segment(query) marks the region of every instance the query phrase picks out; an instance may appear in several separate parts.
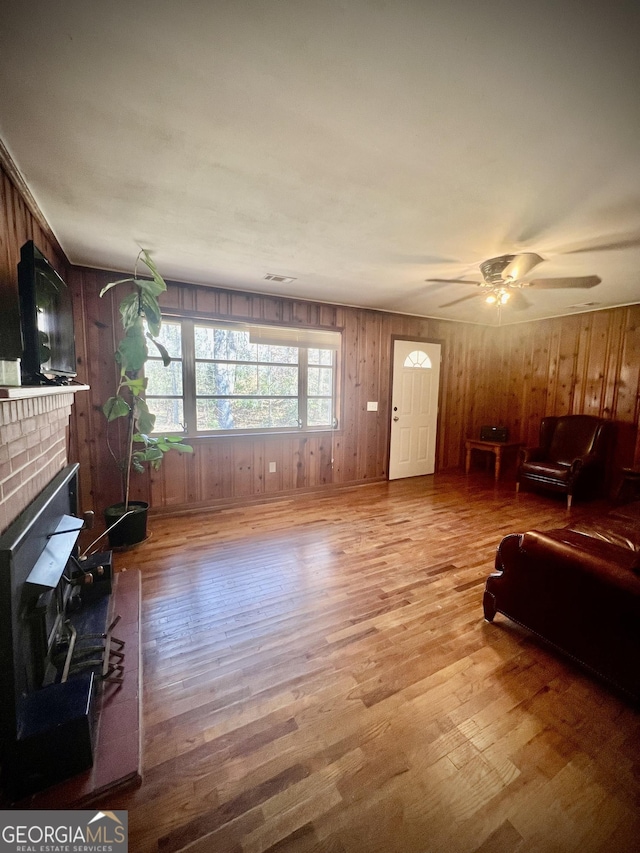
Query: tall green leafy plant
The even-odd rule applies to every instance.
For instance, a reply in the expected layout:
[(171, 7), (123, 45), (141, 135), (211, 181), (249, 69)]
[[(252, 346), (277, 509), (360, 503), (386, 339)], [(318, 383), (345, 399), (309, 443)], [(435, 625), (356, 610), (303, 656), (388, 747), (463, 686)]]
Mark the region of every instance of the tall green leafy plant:
[[(166, 284), (146, 250), (141, 250), (137, 256), (133, 276), (109, 283), (100, 291), (100, 298), (114, 287), (128, 285), (134, 287), (120, 302), (119, 309), (124, 336), (120, 341), (115, 354), (120, 373), (116, 392), (104, 404), (103, 411), (107, 419), (107, 445), (120, 471), (122, 480), (122, 500), (125, 513), (129, 508), (131, 471), (144, 472), (146, 463), (156, 470), (160, 467), (165, 453), (172, 450), (183, 453), (193, 453), (192, 447), (176, 436), (152, 436), (156, 418), (150, 411), (144, 397), (148, 380), (144, 375), (144, 366), (149, 357), (149, 344), (153, 345), (159, 353), (165, 366), (170, 365), (171, 359), (166, 349), (158, 339), (162, 321), (158, 297), (167, 289)], [(123, 454), (113, 448), (109, 436), (109, 423), (121, 418), (128, 420)], [(138, 270), (140, 263), (147, 268), (150, 278), (139, 277)]]

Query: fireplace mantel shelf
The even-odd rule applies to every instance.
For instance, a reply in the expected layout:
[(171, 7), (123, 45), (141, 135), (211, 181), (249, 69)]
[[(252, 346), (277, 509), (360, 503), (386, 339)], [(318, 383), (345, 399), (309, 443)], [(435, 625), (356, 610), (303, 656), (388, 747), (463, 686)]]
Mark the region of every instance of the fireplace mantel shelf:
[(90, 386), (82, 384), (71, 384), (67, 385), (35, 386), (4, 386), (0, 387), (0, 401), (10, 399), (8, 400), (26, 399), (43, 396), (58, 395), (80, 391), (89, 390)]

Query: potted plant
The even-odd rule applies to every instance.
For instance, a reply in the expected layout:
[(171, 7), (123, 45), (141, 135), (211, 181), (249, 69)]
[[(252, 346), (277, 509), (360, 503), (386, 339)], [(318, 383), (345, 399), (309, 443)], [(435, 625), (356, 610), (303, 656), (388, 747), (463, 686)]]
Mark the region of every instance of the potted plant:
[[(142, 249), (137, 256), (133, 276), (109, 283), (100, 292), (100, 297), (116, 286), (129, 285), (129, 291), (120, 302), (119, 308), (124, 335), (114, 353), (119, 369), (119, 379), (115, 394), (105, 402), (103, 411), (107, 419), (107, 446), (121, 474), (122, 500), (104, 510), (111, 547), (133, 545), (146, 539), (147, 502), (130, 500), (130, 480), (132, 471), (143, 472), (147, 464), (158, 470), (166, 452), (173, 450), (182, 453), (190, 453), (194, 450), (178, 436), (152, 436), (156, 417), (149, 410), (144, 397), (147, 381), (144, 375), (144, 366), (149, 356), (148, 344), (156, 347), (166, 367), (171, 359), (165, 347), (157, 340), (161, 327), (161, 313), (158, 296), (168, 288), (147, 251)], [(126, 436), (119, 448), (114, 448), (109, 433), (109, 424), (120, 418), (126, 419)], [(148, 269), (151, 278), (138, 277), (138, 268), (141, 263)]]

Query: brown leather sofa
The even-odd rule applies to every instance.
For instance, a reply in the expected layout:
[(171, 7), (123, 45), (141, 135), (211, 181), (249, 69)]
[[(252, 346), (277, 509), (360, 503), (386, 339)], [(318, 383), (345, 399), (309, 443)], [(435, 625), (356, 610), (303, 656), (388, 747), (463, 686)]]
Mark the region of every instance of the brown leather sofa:
[(498, 547), (494, 573), (487, 578), (483, 602), (485, 618), (490, 623), (499, 612), (530, 630), (585, 667), (619, 688), (636, 701), (640, 701), (640, 502), (635, 502), (596, 519), (542, 532), (534, 530), (506, 536)]
[(571, 507), (573, 496), (595, 496), (603, 493), (606, 461), (611, 435), (612, 423), (594, 416), (586, 415), (563, 415), (543, 418), (541, 422), (538, 446), (524, 449), (522, 459), (517, 472), (517, 492), (524, 484), (567, 495), (567, 507)]

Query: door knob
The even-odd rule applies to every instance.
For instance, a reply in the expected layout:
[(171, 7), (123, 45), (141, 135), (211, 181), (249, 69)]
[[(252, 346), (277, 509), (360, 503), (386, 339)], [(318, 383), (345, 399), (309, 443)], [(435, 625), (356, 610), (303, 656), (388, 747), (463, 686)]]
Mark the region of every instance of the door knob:
[(399, 417), (398, 416), (394, 416), (393, 419), (394, 421), (398, 421), (399, 419)]

